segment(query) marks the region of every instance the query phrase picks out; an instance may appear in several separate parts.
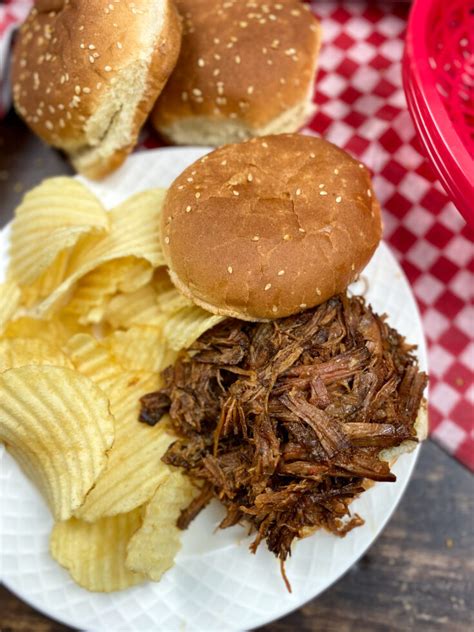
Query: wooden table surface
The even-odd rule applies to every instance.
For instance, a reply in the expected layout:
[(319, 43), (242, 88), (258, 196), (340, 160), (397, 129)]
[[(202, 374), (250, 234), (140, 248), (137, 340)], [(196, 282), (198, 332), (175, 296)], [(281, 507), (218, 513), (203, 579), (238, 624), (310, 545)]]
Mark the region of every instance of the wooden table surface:
[[(356, 631), (373, 632), (386, 630), (467, 632), (474, 629), (474, 494), (472, 475), (429, 439), (424, 446), (412, 480), (404, 497), (387, 527), (368, 553), (338, 582), (319, 597), (292, 614), (263, 628), (259, 632), (348, 632)], [(26, 190), (47, 176), (71, 173), (71, 169), (59, 154), (44, 146), (27, 131), (13, 114), (0, 123), (0, 226), (10, 220), (14, 208)], [(0, 587), (0, 632), (56, 632), (70, 630), (35, 611), (3, 587)]]

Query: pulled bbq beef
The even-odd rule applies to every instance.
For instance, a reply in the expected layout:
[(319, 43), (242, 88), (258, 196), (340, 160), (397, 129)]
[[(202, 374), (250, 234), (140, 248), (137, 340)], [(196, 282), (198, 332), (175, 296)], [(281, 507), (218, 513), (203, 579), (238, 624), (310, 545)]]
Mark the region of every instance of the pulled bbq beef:
[(203, 334), (190, 350), (163, 372), (164, 388), (142, 397), (141, 421), (154, 426), (168, 412), (179, 439), (172, 444), (163, 458), (166, 463), (182, 468), (194, 479), (204, 484), (200, 496), (180, 515), (179, 526), (184, 529), (214, 495), (226, 506), (227, 514), (220, 526), (226, 527), (242, 522), (249, 523), (258, 532), (251, 548), (255, 551), (261, 540), (266, 539), (268, 548), (284, 562), (294, 539), (320, 527), (340, 536), (364, 522), (358, 515), (352, 516), (349, 507), (352, 500), (364, 491), (364, 479), (389, 482), (396, 480), (388, 465), (377, 457), (381, 449), (397, 446), (407, 439), (416, 440), (415, 422), (428, 377), (419, 371), (412, 347), (359, 297), (341, 295), (298, 315), (270, 322), (252, 323), (229, 319)]

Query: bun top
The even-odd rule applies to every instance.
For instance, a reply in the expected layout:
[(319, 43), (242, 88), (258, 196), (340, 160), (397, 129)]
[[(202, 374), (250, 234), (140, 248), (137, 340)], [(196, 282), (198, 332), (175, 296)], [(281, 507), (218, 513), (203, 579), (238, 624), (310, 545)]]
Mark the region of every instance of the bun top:
[(264, 137), (219, 148), (187, 168), (172, 184), (165, 200), (162, 218), (162, 243), (173, 283), (189, 298), (211, 312), (248, 320), (262, 320), (284, 317), (317, 305), (345, 289), (368, 263), (381, 238), (380, 208), (373, 191), (368, 170), (345, 152), (323, 139), (295, 134)]
[(173, 122), (190, 117), (205, 117), (237, 119), (250, 128), (262, 128), (269, 122), (306, 99), (312, 86), (320, 43), (319, 24), (310, 11), (310, 7), (297, 0), (176, 0), (177, 7), (183, 17), (183, 43), (177, 66), (158, 101), (153, 112), (153, 121), (158, 128), (166, 130)]
[[(15, 45), (12, 66), (13, 98), (17, 110), (35, 133), (48, 143), (77, 155), (100, 145), (105, 147), (104, 154), (110, 154), (111, 168), (118, 166), (133, 145), (139, 130), (178, 58), (182, 27), (171, 0), (144, 0), (103, 2), (99, 0), (38, 0), (21, 28)], [(98, 166), (92, 164), (92, 176), (102, 175)], [(115, 149), (125, 155), (114, 154)]]

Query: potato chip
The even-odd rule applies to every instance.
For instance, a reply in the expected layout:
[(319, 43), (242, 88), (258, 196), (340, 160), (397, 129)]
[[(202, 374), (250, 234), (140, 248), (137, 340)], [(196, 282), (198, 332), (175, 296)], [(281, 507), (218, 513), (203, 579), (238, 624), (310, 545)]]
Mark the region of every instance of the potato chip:
[(18, 368), (22, 366), (35, 365), (45, 365), (74, 368), (68, 357), (56, 346), (47, 341), (38, 338), (5, 338), (0, 341), (0, 373), (13, 368)]
[(138, 421), (140, 406), (139, 397), (156, 389), (160, 383), (157, 375), (123, 374), (108, 391), (111, 409), (116, 421), (116, 434), (114, 444), (110, 452), (107, 465), (83, 504), (74, 514), (83, 520), (94, 521), (99, 518), (129, 511), (147, 502), (167, 473), (167, 466), (159, 460), (175, 437), (168, 433), (169, 427), (165, 418), (152, 428)]
[(178, 351), (189, 347), (206, 331), (224, 320), (224, 317), (212, 314), (197, 306), (182, 308), (168, 317), (163, 328), (164, 337), (170, 348)]
[(86, 332), (89, 328), (79, 325), (75, 319), (66, 314), (60, 313), (56, 318), (49, 320), (44, 320), (32, 318), (28, 316), (23, 316), (9, 322), (5, 327), (3, 336), (9, 338), (39, 338), (47, 341), (53, 344), (61, 345), (73, 335)]
[(127, 548), (126, 567), (134, 572), (138, 572), (155, 581), (159, 581), (165, 571), (173, 565), (174, 559), (181, 546), (181, 532), (176, 525), (181, 510), (185, 509), (196, 496), (199, 491), (184, 474), (177, 470), (171, 471), (171, 467), (163, 483), (159, 486), (153, 497), (146, 507), (142, 525), (132, 537)]
[(142, 517), (142, 510), (138, 509), (132, 512), (118, 515), (111, 518), (105, 518), (93, 523), (87, 523), (75, 518), (55, 524), (50, 537), (50, 551), (53, 558), (61, 565), (67, 569), (75, 582), (87, 590), (97, 592), (111, 592), (124, 589), (142, 582), (146, 579), (141, 575), (130, 571), (125, 567), (126, 549), (129, 539), (141, 525)]
[(109, 225), (108, 215), (101, 203), (85, 186), (75, 179), (66, 177), (55, 177), (44, 181), (25, 195), (22, 202), (16, 210), (11, 228), (9, 278), (14, 279), (21, 287), (33, 283), (55, 260), (59, 253), (73, 247), (83, 235), (90, 233), (104, 233), (108, 231)]
[(91, 322), (96, 323), (101, 321), (104, 315), (108, 300), (116, 293), (121, 290), (126, 291), (134, 291), (148, 283), (152, 276), (153, 270), (148, 262), (131, 257), (127, 257), (103, 264), (83, 277), (79, 282), (71, 299), (65, 308), (67, 312), (76, 314), (80, 322), (85, 323)]
[(162, 312), (166, 314), (171, 314), (179, 310), (184, 307), (188, 307), (193, 305), (192, 301), (179, 292), (170, 280), (169, 275), (166, 268), (161, 268), (155, 272), (152, 283), (156, 293), (159, 307)]
[(121, 293), (111, 298), (105, 309), (104, 317), (114, 328), (123, 328), (127, 329), (134, 325), (154, 325), (159, 326), (163, 321), (163, 316), (158, 304), (156, 292), (149, 283), (134, 292), (126, 293)]
[(49, 295), (64, 279), (66, 274), (68, 262), (70, 254), (70, 249), (59, 253), (54, 262), (31, 284), (22, 288), (22, 305), (29, 308), (42, 299)]
[(109, 348), (89, 334), (77, 334), (69, 339), (63, 347), (72, 362), (73, 366), (81, 373), (93, 381), (105, 391), (124, 373), (124, 369), (113, 356)]
[(19, 287), (15, 282), (8, 281), (0, 284), (0, 333), (7, 322), (15, 313), (20, 303), (21, 295), (21, 291)]
[(0, 437), (14, 457), (20, 462), (26, 473), (39, 486), (56, 520), (67, 520), (83, 502), (87, 494), (106, 465), (108, 451), (114, 441), (114, 420), (109, 410), (109, 403), (103, 392), (88, 378), (68, 368), (44, 366), (25, 366), (12, 369), (0, 374), (1, 409), (0, 426)]
[(156, 267), (165, 263), (159, 239), (159, 230), (161, 206), (164, 196), (164, 190), (156, 189), (137, 194), (109, 213), (111, 226), (109, 234), (103, 238), (99, 238), (91, 236), (84, 237), (76, 246), (70, 257), (68, 267), (68, 275), (61, 285), (37, 307), (35, 313), (40, 316), (51, 312), (78, 281), (88, 273), (106, 262), (132, 256), (147, 262), (152, 266)]
[(103, 341), (108, 344), (113, 354), (122, 365), (133, 371), (142, 371), (159, 372), (176, 361), (177, 353), (168, 347), (165, 342), (162, 332), (159, 328), (146, 326), (134, 326), (125, 331), (116, 331)]

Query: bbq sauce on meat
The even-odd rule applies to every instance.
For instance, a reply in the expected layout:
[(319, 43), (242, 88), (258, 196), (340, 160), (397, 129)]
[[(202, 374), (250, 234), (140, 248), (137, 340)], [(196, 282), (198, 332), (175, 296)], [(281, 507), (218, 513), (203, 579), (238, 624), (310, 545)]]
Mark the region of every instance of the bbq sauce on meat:
[(213, 496), (218, 497), (228, 512), (220, 526), (224, 528), (239, 523), (249, 524), (257, 535), (250, 549), (255, 551), (264, 538), (269, 549), (284, 562), (290, 552), (293, 540), (321, 527), (341, 537), (364, 521), (350, 511), (350, 502), (365, 490), (364, 481), (395, 481), (389, 465), (377, 458), (381, 449), (397, 446), (407, 439), (416, 440), (415, 422), (428, 377), (419, 371), (412, 347), (359, 297), (339, 295), (319, 306), (294, 316), (270, 322), (250, 323), (230, 318), (203, 334), (189, 351), (163, 372), (164, 388), (142, 397), (140, 420), (151, 425), (157, 424), (165, 413), (169, 413), (178, 438), (162, 458), (166, 463), (179, 467), (202, 485), (202, 494), (180, 515), (179, 526), (184, 529)]

